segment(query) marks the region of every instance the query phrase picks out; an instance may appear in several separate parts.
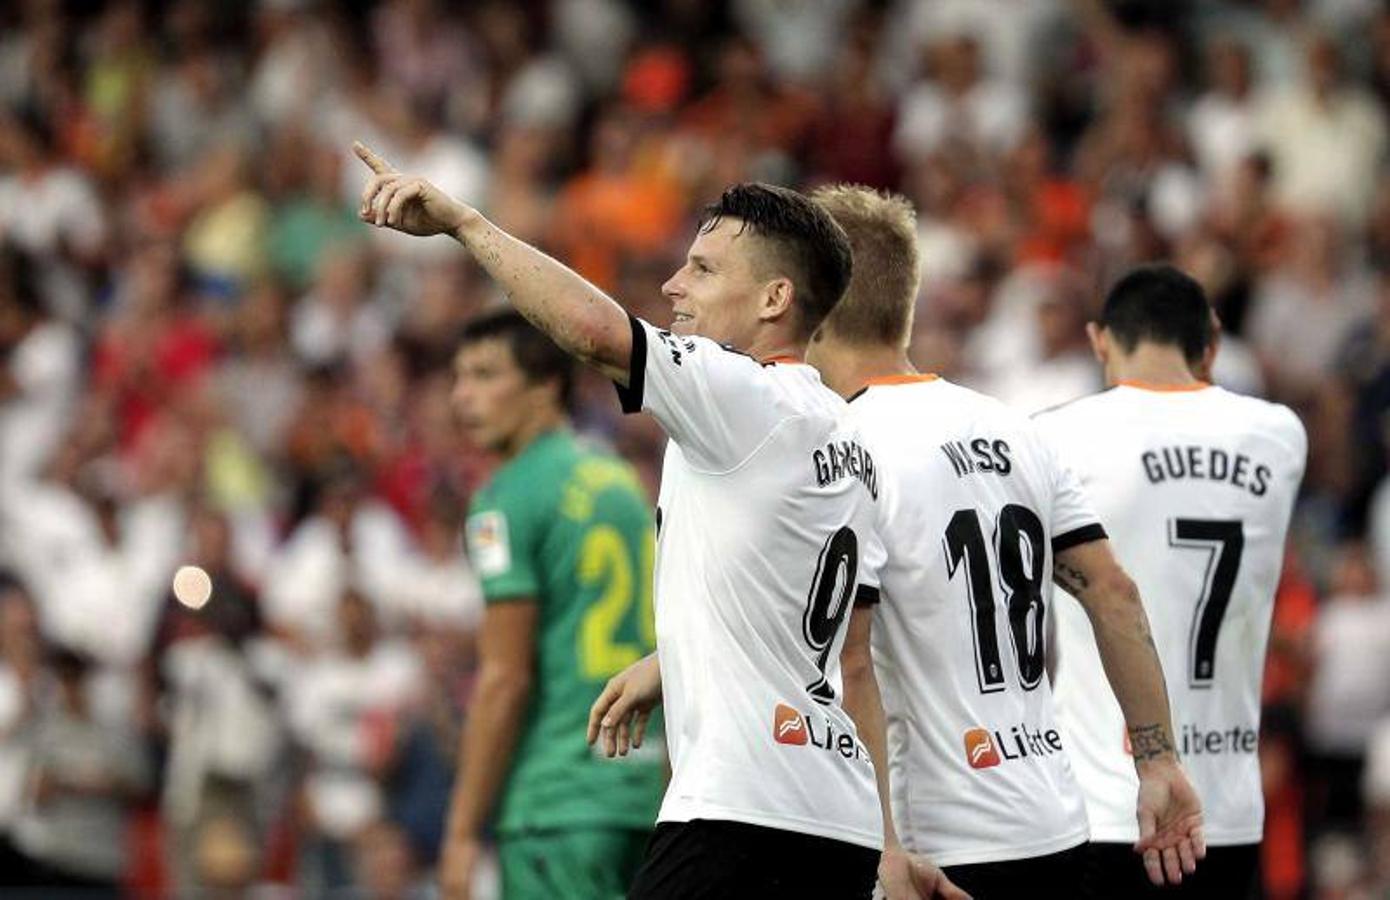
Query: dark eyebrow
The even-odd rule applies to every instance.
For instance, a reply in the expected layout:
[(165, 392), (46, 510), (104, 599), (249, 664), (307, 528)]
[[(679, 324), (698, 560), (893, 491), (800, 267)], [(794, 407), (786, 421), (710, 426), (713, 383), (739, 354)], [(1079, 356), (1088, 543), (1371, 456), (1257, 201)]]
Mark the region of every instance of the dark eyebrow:
[(688, 257), (690, 264), (698, 264), (706, 266), (708, 268), (712, 268), (710, 261), (707, 257), (699, 254), (692, 254)]

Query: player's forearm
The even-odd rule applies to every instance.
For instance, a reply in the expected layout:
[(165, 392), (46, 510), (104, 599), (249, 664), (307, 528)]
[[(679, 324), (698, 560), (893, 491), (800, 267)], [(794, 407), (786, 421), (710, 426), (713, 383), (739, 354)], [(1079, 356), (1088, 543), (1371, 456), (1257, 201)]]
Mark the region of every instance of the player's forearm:
[[(844, 694), (842, 706), (854, 722), (856, 730), (870, 757), (875, 773), (883, 821), (885, 849), (897, 846), (898, 840), (892, 819), (887, 754), (886, 718), (882, 705), (881, 694), (869, 650), (865, 647), (848, 646), (849, 641), (841, 659)], [(870, 613), (857, 611), (852, 615), (867, 615)]]
[(571, 355), (601, 371), (608, 378), (627, 384), (632, 342), (628, 315), (615, 301), (571, 269), (536, 248), (509, 234), (473, 210), (453, 233), (505, 292), (516, 309)]
[(487, 818), (510, 768), (514, 751), (522, 728), (530, 694), (530, 684), (511, 679), (483, 676), (475, 685), (468, 711), (468, 721), (463, 735), (449, 821), (449, 836), (461, 839), (477, 835)]
[(1172, 735), (1170, 707), (1163, 672), (1137, 586), (1117, 565), (1099, 574), (1059, 559), (1057, 567), (1057, 581), (1082, 603), (1090, 619), (1106, 676), (1124, 714), (1136, 766), (1155, 761), (1176, 759)]

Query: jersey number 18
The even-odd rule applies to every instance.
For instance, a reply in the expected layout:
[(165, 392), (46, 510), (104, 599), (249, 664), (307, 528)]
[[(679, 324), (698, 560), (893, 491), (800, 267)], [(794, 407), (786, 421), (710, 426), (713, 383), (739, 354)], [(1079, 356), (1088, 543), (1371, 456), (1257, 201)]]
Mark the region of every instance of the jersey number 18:
[(970, 606), (978, 684), (982, 693), (992, 693), (1006, 689), (996, 624), (995, 575), (1002, 590), (1020, 683), (1024, 690), (1035, 690), (1043, 677), (1045, 666), (1043, 589), (1044, 585), (1045, 535), (1041, 520), (1030, 508), (1011, 503), (1000, 509), (993, 532), (994, 566), (976, 509), (957, 510), (946, 528), (944, 539), (948, 575), (953, 581), (963, 562)]

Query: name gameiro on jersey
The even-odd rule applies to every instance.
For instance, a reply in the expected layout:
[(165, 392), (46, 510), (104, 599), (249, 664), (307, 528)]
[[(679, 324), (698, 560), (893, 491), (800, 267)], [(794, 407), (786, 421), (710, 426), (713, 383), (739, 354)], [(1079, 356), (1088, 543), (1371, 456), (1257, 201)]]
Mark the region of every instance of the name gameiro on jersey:
[(655, 576), (656, 625), (672, 777), (658, 820), (680, 822), (698, 818), (738, 821), (880, 848), (882, 824), (872, 764), (841, 704), (840, 657), (849, 612), (858, 597), (876, 593), (883, 552), (873, 528), (879, 465), (844, 417), (845, 405), (809, 366), (758, 361), (703, 338), (678, 336), (633, 319), (633, 361), (627, 387), (619, 390), (626, 411), (650, 411), (671, 438), (666, 451), (658, 507), (659, 534)]

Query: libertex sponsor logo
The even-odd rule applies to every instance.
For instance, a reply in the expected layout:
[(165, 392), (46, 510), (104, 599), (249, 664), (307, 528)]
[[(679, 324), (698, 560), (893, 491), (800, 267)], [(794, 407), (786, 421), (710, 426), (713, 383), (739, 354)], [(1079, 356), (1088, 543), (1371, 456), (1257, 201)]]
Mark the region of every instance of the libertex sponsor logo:
[(964, 740), (967, 759), (971, 767), (977, 769), (997, 766), (1001, 760), (990, 733), (982, 728), (973, 728), (965, 731)]
[[(1255, 729), (1240, 726), (1212, 729), (1193, 723), (1188, 723), (1180, 726), (1177, 744), (1179, 752), (1184, 758), (1205, 755), (1241, 754), (1250, 755), (1256, 753), (1258, 748), (1258, 733)], [(1132, 743), (1127, 729), (1123, 735), (1123, 750), (1126, 755), (1133, 755)]]
[(795, 745), (803, 745), (807, 743), (807, 731), (803, 717), (794, 709), (784, 704), (778, 704), (775, 711), (774, 724), (774, 738), (779, 743)]
[(963, 739), (966, 759), (971, 768), (978, 769), (991, 768), (1004, 762), (1032, 757), (1050, 756), (1062, 752), (1062, 744), (1059, 732), (1054, 729), (1030, 729), (1023, 725), (1015, 725), (1008, 730), (1007, 735), (1000, 730), (990, 730), (980, 727), (969, 728), (964, 732)]
[(822, 717), (818, 722), (816, 714), (805, 714), (785, 703), (779, 703), (775, 708), (773, 720), (773, 737), (776, 742), (784, 745), (807, 746), (848, 759), (868, 760), (867, 752), (853, 735), (839, 730), (830, 719)]

